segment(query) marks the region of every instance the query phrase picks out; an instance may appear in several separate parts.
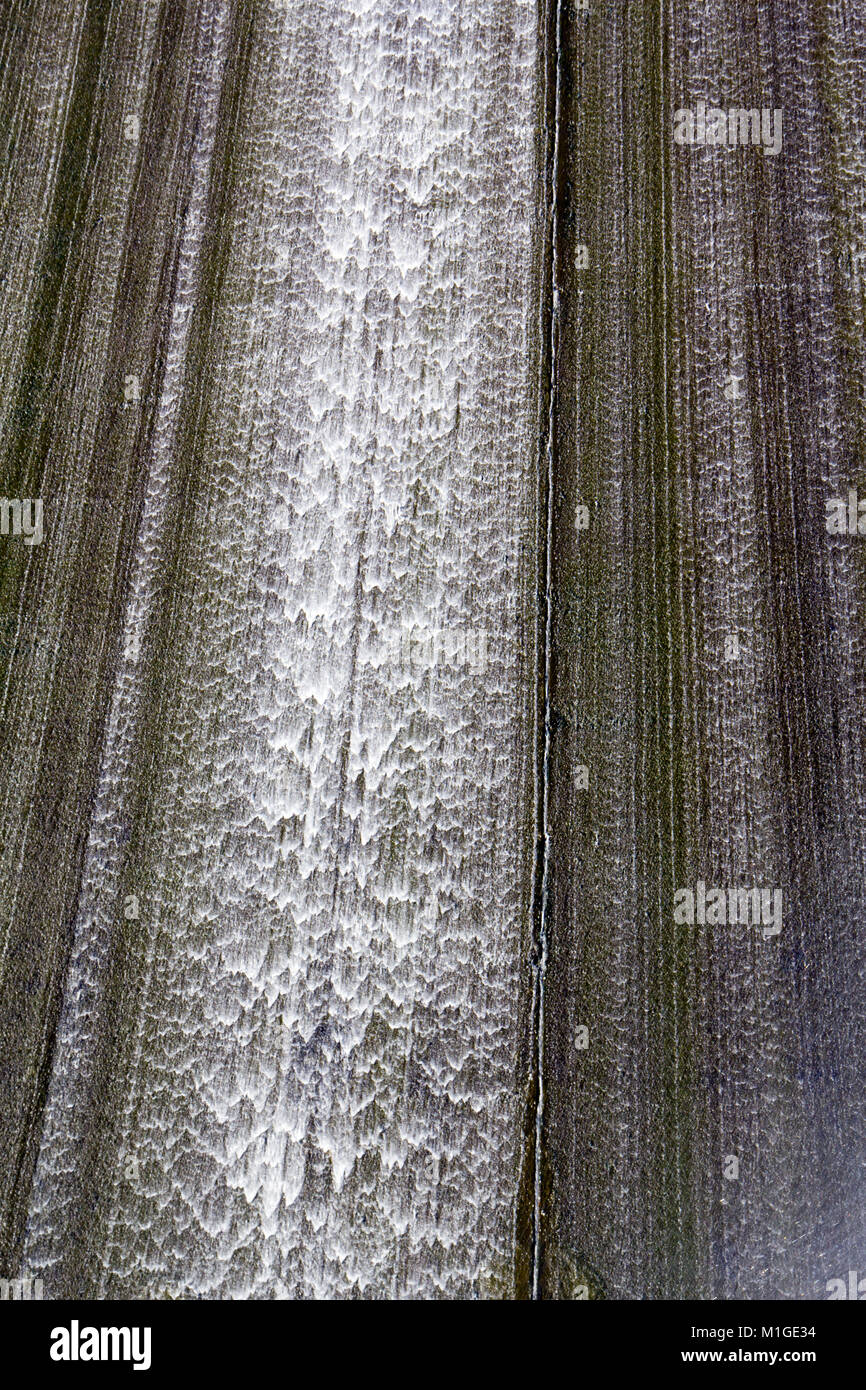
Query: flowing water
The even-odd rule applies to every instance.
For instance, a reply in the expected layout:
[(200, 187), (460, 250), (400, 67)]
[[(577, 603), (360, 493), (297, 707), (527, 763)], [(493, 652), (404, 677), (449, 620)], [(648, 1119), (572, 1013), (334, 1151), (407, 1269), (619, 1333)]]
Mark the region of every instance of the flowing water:
[[(136, 506), (85, 844), (22, 1260), (53, 1296), (469, 1296), (513, 1291), (515, 1230), (527, 1091), (528, 890), (534, 792), (532, 752), (537, 385), (536, 207), (538, 20), (530, 4), (354, 4), (186, 5), (182, 30), (171, 31), (170, 8), (139, 6), (116, 21), (137, 24), (152, 46), (139, 51), (141, 139), (124, 231), (127, 257), (156, 172), (174, 182), (169, 243), (154, 266), (158, 350), (133, 340), (118, 375), (140, 377), (140, 398), (117, 405), (123, 422), (140, 414)], [(131, 111), (130, 78), (103, 51), (103, 128)], [(167, 116), (176, 120), (177, 168), (149, 157), (150, 130)], [(105, 321), (124, 312), (117, 277), (89, 286)], [(67, 515), (51, 498), (47, 553)], [(68, 560), (55, 576), (72, 604), (75, 573)], [(107, 366), (84, 354), (94, 389)], [(63, 466), (86, 471), (85, 444)]]

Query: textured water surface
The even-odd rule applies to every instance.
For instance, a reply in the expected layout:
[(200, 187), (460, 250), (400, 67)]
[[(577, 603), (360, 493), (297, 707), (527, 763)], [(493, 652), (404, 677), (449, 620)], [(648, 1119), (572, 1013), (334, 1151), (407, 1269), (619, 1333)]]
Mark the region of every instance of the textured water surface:
[[(866, 1245), (866, 1095), (862, 1067), (866, 1023), (864, 678), (861, 538), (826, 533), (826, 498), (846, 497), (864, 469), (863, 133), (866, 31), (855, 6), (762, 3), (609, 7), (563, 22), (563, 275), (557, 405), (552, 713), (550, 958), (547, 985), (546, 1227), (542, 1287), (552, 1297), (818, 1299), (830, 1280), (862, 1267)], [(782, 110), (782, 149), (676, 144), (676, 111), (706, 107)], [(757, 887), (781, 896), (781, 921), (675, 921), (676, 893)]]
[[(104, 159), (105, 183), (71, 219), (103, 217), (91, 240), (64, 246), (63, 280), (78, 275), (87, 323), (58, 291), (49, 307), (72, 381), (66, 409), (32, 392), (43, 456), (48, 534), (28, 573), (79, 671), (45, 670), (39, 698), (59, 702), (62, 681), (87, 710), (87, 651), (67, 628), (65, 611), (87, 612), (96, 556), (81, 552), (79, 513), (96, 504), (115, 537), (103, 584), (121, 589), (100, 632), (103, 689), (98, 750), (89, 766), (76, 745), (78, 883), (57, 886), (43, 951), (14, 916), (11, 939), (47, 997), (63, 996), (56, 1037), (27, 1038), (46, 1080), (7, 1062), (8, 1089), (28, 1101), (36, 1160), (26, 1222), (9, 1220), (24, 1265), (52, 1296), (508, 1296), (518, 1277), (515, 1235), (528, 1081), (529, 879), (533, 809), (534, 589), (538, 381), (536, 253), (538, 20), (531, 4), (116, 5), (98, 36), (86, 6), (58, 33), (32, 15), (21, 63), (47, 48), (56, 69), (51, 99), (79, 102), (80, 160)], [(48, 837), (50, 861), (72, 875), (73, 827)], [(30, 195), (48, 219), (64, 194), (45, 179)], [(69, 410), (103, 410), (91, 433), (71, 433)], [(87, 93), (66, 68), (90, 44)], [(16, 262), (18, 313), (28, 310), (26, 268)], [(15, 1039), (18, 980), (2, 996)], [(21, 764), (6, 797), (33, 796)], [(5, 706), (21, 744), (29, 710)], [(93, 505), (83, 491), (89, 469), (106, 497)], [(139, 142), (124, 143), (123, 118), (139, 116)], [(13, 1163), (18, 1119), (4, 1129)], [(58, 661), (40, 645), (32, 661)]]

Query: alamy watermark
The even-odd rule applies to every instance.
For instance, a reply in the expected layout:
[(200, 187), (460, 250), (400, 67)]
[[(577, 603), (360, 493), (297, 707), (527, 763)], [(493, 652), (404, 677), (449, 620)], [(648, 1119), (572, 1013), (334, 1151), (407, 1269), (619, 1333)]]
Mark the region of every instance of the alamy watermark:
[(738, 147), (761, 146), (765, 155), (778, 155), (782, 149), (783, 137), (783, 111), (777, 108), (750, 109), (738, 107), (725, 110), (707, 105), (704, 100), (699, 100), (694, 108), (682, 108), (674, 112), (674, 144), (733, 148)]
[(12, 1300), (17, 1301), (32, 1301), (43, 1300), (43, 1280), (30, 1277), (23, 1277), (12, 1280), (0, 1279), (0, 1301)]
[(838, 1277), (827, 1281), (825, 1287), (829, 1296), (829, 1301), (840, 1300), (847, 1300), (866, 1301), (866, 1278), (860, 1278), (858, 1272), (854, 1270), (848, 1270), (847, 1281)]
[(825, 530), (828, 534), (843, 535), (866, 535), (866, 498), (859, 500), (856, 488), (850, 488), (847, 499), (841, 498), (826, 498)]
[(488, 634), (484, 629), (455, 627), (443, 628), (409, 624), (399, 627), (381, 630), (368, 640), (368, 654), (374, 662), (397, 662), (403, 667), (420, 673), (423, 669), (451, 668), (483, 673), (488, 667)]
[(133, 1371), (150, 1369), (152, 1328), (136, 1326), (111, 1327), (99, 1326), (81, 1326), (76, 1318), (67, 1326), (56, 1326), (51, 1333), (50, 1358), (54, 1361), (72, 1361), (131, 1362)]
[(674, 924), (679, 925), (761, 925), (764, 938), (776, 937), (782, 930), (783, 895), (781, 889), (727, 887), (707, 888), (706, 882), (698, 880), (695, 891), (689, 888), (676, 889), (674, 895)]
[(23, 537), (24, 544), (29, 546), (41, 544), (43, 537), (43, 499), (10, 499), (0, 497), (0, 535), (4, 536)]

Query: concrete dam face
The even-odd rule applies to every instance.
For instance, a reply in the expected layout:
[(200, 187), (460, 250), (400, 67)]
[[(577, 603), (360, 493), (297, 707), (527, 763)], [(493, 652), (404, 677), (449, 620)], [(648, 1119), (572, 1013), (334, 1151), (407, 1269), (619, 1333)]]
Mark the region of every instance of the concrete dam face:
[(0, 757), (0, 1295), (58, 1300), (744, 1300), (849, 1298), (849, 1271), (866, 1273), (866, 162), (866, 12), (833, 0), (666, 0), (660, 5), (551, 0), (8, 0), (0, 13)]

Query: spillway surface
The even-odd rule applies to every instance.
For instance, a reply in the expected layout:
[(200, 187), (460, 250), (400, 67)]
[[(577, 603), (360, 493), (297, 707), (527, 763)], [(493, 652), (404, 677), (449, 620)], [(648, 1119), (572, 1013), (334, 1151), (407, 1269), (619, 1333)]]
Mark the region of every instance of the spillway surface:
[(863, 131), (866, 31), (856, 6), (758, 3), (607, 7), (562, 23), (561, 309), (557, 369), (557, 492), (554, 502), (549, 958), (546, 986), (546, 1228), (542, 1286), (548, 1297), (752, 1299), (827, 1298), (827, 1284), (862, 1266), (866, 1230), (864, 1031), (866, 1024), (863, 538), (827, 532), (828, 503), (863, 481), (864, 298)]
[[(31, 495), (44, 496), (45, 541), (17, 553), (8, 606), (36, 628), (32, 649), (11, 661), (3, 730), (18, 753), (5, 789), (3, 894), (8, 895), (4, 1020), (19, 1050), (5, 1065), (3, 1126), (7, 1245), (53, 1297), (415, 1297), (509, 1295), (518, 1276), (515, 1236), (528, 1082), (528, 923), (533, 812), (534, 612), (538, 334), (536, 210), (538, 18), (531, 4), (203, 3), (71, 5), (6, 18), (4, 99), (18, 127), (7, 293), (16, 316), (6, 359), (20, 402), (6, 435)], [(25, 813), (51, 792), (61, 799), (51, 822)]]

